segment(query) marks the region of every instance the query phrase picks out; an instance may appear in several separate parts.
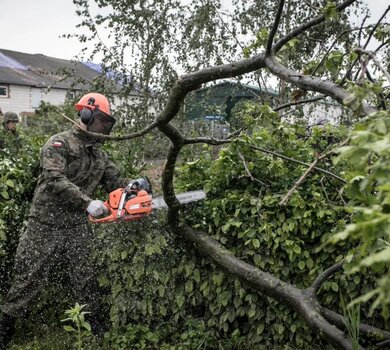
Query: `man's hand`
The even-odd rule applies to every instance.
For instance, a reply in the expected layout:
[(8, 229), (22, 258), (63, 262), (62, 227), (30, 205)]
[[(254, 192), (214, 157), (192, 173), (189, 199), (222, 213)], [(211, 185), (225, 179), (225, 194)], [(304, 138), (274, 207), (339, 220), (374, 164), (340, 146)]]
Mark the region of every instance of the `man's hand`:
[(131, 181), (126, 188), (126, 192), (129, 193), (133, 192), (137, 192), (140, 190), (144, 190), (150, 194), (152, 194), (152, 188), (149, 180), (146, 176), (135, 180), (133, 180)]
[(92, 200), (89, 204), (87, 208), (87, 212), (93, 217), (97, 217), (103, 214), (108, 212), (108, 208), (105, 205), (103, 201), (99, 200)]

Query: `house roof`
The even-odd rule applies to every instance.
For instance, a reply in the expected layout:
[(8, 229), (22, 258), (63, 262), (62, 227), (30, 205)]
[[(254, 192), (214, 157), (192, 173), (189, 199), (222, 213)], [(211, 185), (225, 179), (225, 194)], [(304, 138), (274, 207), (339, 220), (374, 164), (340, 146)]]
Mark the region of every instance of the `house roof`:
[[(99, 72), (86, 65), (81, 62), (67, 60), (46, 56), (42, 54), (29, 54), (10, 50), (0, 49), (0, 83), (39, 87), (51, 87), (67, 89), (88, 89), (87, 83), (92, 81), (94, 77), (98, 76)], [(77, 78), (68, 78), (66, 72), (71, 73)]]

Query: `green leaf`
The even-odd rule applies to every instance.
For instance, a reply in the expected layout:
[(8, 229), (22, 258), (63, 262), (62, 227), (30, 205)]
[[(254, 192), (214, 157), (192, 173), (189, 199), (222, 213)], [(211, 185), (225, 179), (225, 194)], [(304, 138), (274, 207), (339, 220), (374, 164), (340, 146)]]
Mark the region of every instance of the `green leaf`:
[(255, 316), (256, 312), (256, 310), (254, 309), (250, 309), (248, 312), (248, 317), (251, 318)]
[(314, 263), (312, 259), (307, 259), (306, 262), (306, 266), (310, 269), (312, 269), (314, 265)]
[(76, 331), (72, 326), (66, 325), (63, 327), (65, 331), (70, 332), (76, 332)]
[(294, 246), (293, 251), (298, 254), (302, 253), (301, 252), (301, 248), (298, 246)]
[(338, 292), (339, 288), (338, 284), (336, 282), (332, 282), (331, 285), (331, 289), (336, 292)]
[(375, 254), (373, 254), (362, 260), (360, 264), (363, 266), (370, 266), (374, 264), (383, 263), (388, 263), (390, 260), (390, 247), (388, 247), (383, 250)]
[(252, 240), (252, 244), (255, 249), (258, 249), (260, 246), (260, 242), (259, 240), (255, 238), (255, 239)]
[(15, 186), (14, 182), (12, 180), (8, 179), (5, 181), (5, 184), (9, 187), (14, 188)]

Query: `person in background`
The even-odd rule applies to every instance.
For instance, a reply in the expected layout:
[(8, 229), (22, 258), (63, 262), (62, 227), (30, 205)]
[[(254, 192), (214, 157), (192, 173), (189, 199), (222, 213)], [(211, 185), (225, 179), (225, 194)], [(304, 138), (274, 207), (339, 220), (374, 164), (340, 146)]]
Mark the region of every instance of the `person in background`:
[(18, 115), (14, 112), (5, 112), (4, 115), (1, 113), (3, 121), (3, 127), (0, 134), (0, 149), (8, 148), (12, 152), (17, 152), (19, 148), (20, 144), (19, 139), (19, 135), (16, 129), (16, 127), (19, 121)]
[[(118, 169), (101, 148), (103, 141), (98, 135), (109, 135), (115, 123), (115, 119), (111, 115), (109, 101), (104, 95), (92, 92), (83, 96), (75, 106), (80, 118), (78, 124), (69, 130), (52, 136), (42, 148), (40, 154), (40, 164), (41, 170), (31, 207), (27, 227), (20, 238), (14, 265), (14, 278), (7, 296), (0, 308), (2, 312), (0, 320), (0, 349), (4, 349), (13, 337), (16, 319), (27, 315), (39, 297), (41, 291), (52, 279), (58, 266), (65, 267), (70, 281), (67, 285), (69, 294), (74, 301), (87, 305), (93, 316), (99, 314), (100, 301), (96, 275), (97, 269), (89, 257), (94, 245), (95, 237), (87, 219), (88, 214), (95, 218), (107, 212), (105, 204), (100, 200), (93, 199), (93, 194), (98, 185), (102, 185), (108, 192), (120, 187), (135, 186), (151, 193), (151, 186), (147, 178), (132, 180), (120, 177)], [(100, 327), (92, 322), (92, 329)], [(93, 132), (95, 135), (84, 132)]]

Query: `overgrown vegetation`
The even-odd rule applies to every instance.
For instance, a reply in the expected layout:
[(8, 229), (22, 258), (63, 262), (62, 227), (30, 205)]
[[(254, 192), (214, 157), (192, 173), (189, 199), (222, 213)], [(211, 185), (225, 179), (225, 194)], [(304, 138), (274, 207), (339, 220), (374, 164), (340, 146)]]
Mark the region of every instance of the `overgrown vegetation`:
[[(120, 96), (136, 91), (140, 94), (134, 104), (127, 101), (117, 109), (124, 114), (122, 136), (127, 126), (138, 131), (149, 125), (151, 131), (128, 143), (107, 142), (105, 146), (127, 174), (138, 175), (143, 157), (157, 155), (167, 148), (166, 165), (161, 181), (161, 189), (170, 208), (167, 216), (158, 214), (139, 222), (95, 228), (102, 244), (95, 256), (102, 270), (100, 279), (109, 313), (105, 320), (110, 329), (104, 340), (92, 338), (85, 344), (91, 348), (180, 349), (298, 348), (323, 349), (330, 344), (339, 349), (370, 348), (390, 335), (376, 329), (370, 334), (364, 328), (357, 332), (358, 320), (386, 331), (389, 317), (389, 171), (388, 55), (389, 29), (379, 19), (377, 25), (352, 27), (345, 12), (355, 1), (321, 1), (315, 4), (299, 1), (264, 1), (260, 12), (257, 1), (232, 1), (237, 6), (226, 16), (219, 1), (194, 0), (188, 5), (175, 1), (96, 1), (100, 8), (110, 6), (108, 15), (91, 16), (88, 1), (74, 0), (84, 24), (91, 32), (91, 38), (81, 35), (83, 42), (96, 37), (97, 25), (108, 25), (118, 45), (111, 49), (99, 41), (93, 53), (103, 52), (103, 71), (118, 70), (127, 78)], [(187, 94), (203, 84), (234, 76), (239, 81), (244, 73), (266, 90), (266, 78), (273, 74), (281, 80), (276, 106), (244, 103), (235, 111), (235, 128), (228, 139), (216, 140), (188, 129), (185, 118), (179, 120), (178, 114)], [(308, 127), (315, 110), (296, 107), (326, 98), (343, 105), (340, 126)], [(177, 211), (173, 191), (200, 189), (207, 191), (207, 200)], [(58, 332), (57, 309), (45, 308), (50, 329), (40, 342), (44, 349)], [(103, 80), (93, 82), (92, 87), (113, 96), (112, 86)], [(2, 195), (6, 203), (16, 200), (18, 213), (25, 216), (22, 197)], [(380, 41), (376, 53), (365, 50), (373, 35)], [(126, 65), (126, 52), (140, 64), (130, 69)], [(33, 184), (33, 178), (20, 176), (20, 185)], [(10, 168), (11, 173), (26, 164), (18, 160)], [(7, 210), (2, 210), (4, 229), (12, 220), (6, 221)], [(8, 172), (9, 158), (2, 159), (4, 172)], [(209, 145), (223, 147), (219, 153), (210, 151)], [(5, 192), (13, 187), (5, 175)], [(180, 79), (174, 68), (189, 73)], [(339, 295), (352, 302), (344, 308)], [(12, 252), (3, 248), (3, 262)], [(68, 348), (71, 340), (65, 339), (62, 348)], [(9, 232), (0, 236), (8, 243)], [(386, 65), (379, 63), (376, 54), (380, 55)], [(340, 314), (330, 316), (327, 308)], [(158, 117), (153, 121), (152, 108)], [(50, 105), (42, 109), (50, 113)]]
[[(318, 249), (335, 232), (342, 231), (352, 215), (343, 209), (346, 198), (340, 191), (342, 184), (339, 180), (319, 172), (312, 173), (305, 181), (305, 185), (293, 194), (286, 206), (280, 206), (279, 202), (300, 175), (305, 167), (259, 151), (259, 149), (277, 150), (283, 149), (286, 157), (310, 163), (318, 150), (335, 148), (346, 136), (347, 130), (330, 126), (312, 129), (308, 134), (305, 126), (300, 124), (292, 125), (282, 121), (269, 107), (248, 103), (241, 112), (248, 130), (228, 146), (222, 149), (216, 160), (207, 148), (181, 168), (176, 185), (179, 191), (203, 188), (207, 191), (207, 201), (187, 207), (185, 218), (193, 227), (202, 228), (242, 259), (297, 286), (307, 287), (320, 272), (345, 256), (351, 247), (350, 243)], [(83, 346), (108, 347), (118, 349), (214, 349), (220, 346), (225, 349), (242, 349), (266, 346), (281, 349), (285, 346), (303, 348), (315, 343), (320, 348), (325, 346), (297, 315), (281, 304), (245, 287), (241, 282), (223, 272), (179, 237), (173, 235), (164, 225), (164, 214), (158, 213), (152, 217), (137, 222), (95, 227), (101, 243), (95, 257), (102, 267), (100, 284), (106, 291), (105, 299), (110, 311), (106, 323), (111, 329), (104, 341), (97, 343), (89, 337)], [(320, 295), (323, 305), (342, 313), (339, 294), (354, 298), (369, 290), (373, 282), (372, 278), (356, 273), (352, 275), (338, 274), (324, 283)], [(108, 142), (106, 147), (111, 150), (117, 161), (136, 174), (136, 170), (123, 161), (126, 150)], [(12, 203), (20, 203), (13, 209), (23, 218), (28, 207), (22, 196), (11, 194)], [(15, 178), (21, 188), (34, 183), (34, 179), (21, 172)], [(18, 158), (19, 168), (36, 163), (37, 152), (32, 152), (28, 158)], [(340, 163), (335, 167), (328, 160), (326, 169), (340, 175), (346, 168), (346, 162)], [(59, 319), (45, 320), (56, 330)], [(16, 172), (11, 168), (2, 173), (8, 178)], [(72, 342), (65, 337), (62, 341), (65, 350)], [(53, 317), (58, 317), (58, 312), (45, 312)], [(4, 165), (10, 163), (7, 156), (1, 161)]]

